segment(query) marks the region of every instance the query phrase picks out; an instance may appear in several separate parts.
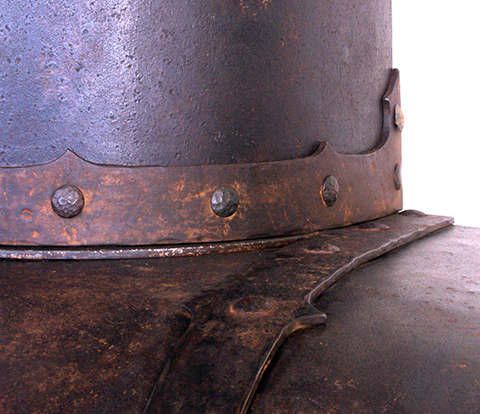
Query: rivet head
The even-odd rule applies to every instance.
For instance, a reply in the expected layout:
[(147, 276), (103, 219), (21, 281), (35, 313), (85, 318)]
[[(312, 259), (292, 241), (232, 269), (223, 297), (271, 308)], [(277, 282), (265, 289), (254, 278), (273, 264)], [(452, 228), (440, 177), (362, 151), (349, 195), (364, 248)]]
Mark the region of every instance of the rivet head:
[(402, 188), (402, 183), (401, 168), (400, 164), (396, 164), (394, 170), (394, 181), (395, 187), (397, 190), (401, 190)]
[(233, 215), (237, 211), (239, 204), (239, 196), (237, 191), (233, 188), (229, 186), (223, 186), (216, 189), (213, 193), (211, 199), (211, 207), (213, 211), (217, 216), (222, 217), (228, 217)]
[(400, 132), (403, 130), (404, 126), (404, 117), (403, 112), (400, 106), (398, 105), (396, 105), (394, 109), (394, 118), (395, 124)]
[(54, 193), (51, 198), (51, 204), (53, 209), (58, 216), (65, 218), (72, 218), (80, 214), (83, 209), (85, 203), (83, 194), (80, 189), (72, 185), (65, 185), (58, 188)]
[(322, 189), (322, 197), (325, 204), (330, 207), (334, 205), (337, 200), (339, 193), (339, 184), (337, 179), (333, 176), (328, 176), (324, 181)]

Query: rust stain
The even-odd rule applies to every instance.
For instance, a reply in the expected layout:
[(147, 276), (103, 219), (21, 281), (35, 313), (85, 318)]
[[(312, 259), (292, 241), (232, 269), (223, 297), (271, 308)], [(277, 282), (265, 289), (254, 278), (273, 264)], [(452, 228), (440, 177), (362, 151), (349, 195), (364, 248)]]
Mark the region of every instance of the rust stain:
[(72, 226), (65, 226), (62, 230), (61, 235), (62, 233), (63, 238), (69, 243), (67, 244), (74, 244), (77, 240), (77, 228)]
[[(4, 197), (0, 202), (0, 208), (23, 212), (15, 217), (1, 218), (0, 245), (25, 244), (66, 246), (71, 245), (132, 245), (206, 243), (304, 234), (330, 227), (346, 225), (393, 213), (401, 208), (401, 193), (392, 186), (385, 187), (385, 177), (391, 177), (391, 155), (398, 159), (400, 132), (392, 126), (382, 147), (370, 154), (350, 155), (339, 154), (332, 151), (322, 151), (306, 158), (274, 162), (163, 168), (159, 167), (125, 167), (98, 165), (87, 162), (71, 152), (50, 164), (28, 167), (0, 169)], [(50, 191), (63, 183), (60, 177), (66, 177), (86, 195), (86, 208), (74, 219), (60, 219), (51, 208)], [(211, 195), (218, 186), (230, 186), (239, 192), (239, 206), (235, 214), (228, 217), (217, 217), (211, 209)], [(321, 202), (320, 193), (325, 177), (334, 173), (341, 184), (339, 198), (344, 201), (345, 210), (338, 203), (329, 207)], [(386, 120), (390, 112), (390, 106), (399, 101), (398, 71), (393, 71), (390, 86), (382, 104)], [(24, 224), (34, 220), (38, 237), (32, 237), (32, 230)], [(262, 4), (240, 0), (245, 7)], [(375, 203), (375, 197), (384, 199), (383, 204)]]
[(33, 219), (33, 212), (29, 209), (24, 209), (23, 211), (22, 209), (21, 215), (22, 219), (26, 222), (31, 222)]

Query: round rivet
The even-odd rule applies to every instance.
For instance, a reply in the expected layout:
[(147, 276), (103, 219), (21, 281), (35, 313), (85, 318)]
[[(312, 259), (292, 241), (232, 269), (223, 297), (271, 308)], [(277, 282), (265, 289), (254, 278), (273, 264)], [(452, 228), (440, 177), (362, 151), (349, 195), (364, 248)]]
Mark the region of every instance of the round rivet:
[(83, 208), (85, 203), (83, 194), (80, 189), (72, 185), (65, 185), (58, 188), (54, 193), (51, 198), (51, 204), (53, 209), (58, 216), (65, 218), (72, 218), (80, 214)]
[(402, 129), (403, 131), (404, 125), (404, 117), (403, 112), (400, 106), (398, 105), (397, 104), (394, 108), (394, 118), (395, 124), (401, 133)]
[(322, 197), (324, 202), (328, 207), (333, 206), (338, 198), (339, 192), (339, 184), (337, 179), (333, 176), (328, 176), (324, 181), (322, 189)]
[(211, 199), (211, 207), (213, 211), (217, 216), (224, 217), (228, 217), (232, 215), (237, 211), (239, 204), (239, 196), (237, 191), (233, 188), (229, 186), (223, 186), (216, 189), (213, 193)]
[(401, 168), (400, 164), (396, 164), (394, 170), (394, 181), (395, 187), (397, 190), (401, 190), (402, 189), (402, 185)]

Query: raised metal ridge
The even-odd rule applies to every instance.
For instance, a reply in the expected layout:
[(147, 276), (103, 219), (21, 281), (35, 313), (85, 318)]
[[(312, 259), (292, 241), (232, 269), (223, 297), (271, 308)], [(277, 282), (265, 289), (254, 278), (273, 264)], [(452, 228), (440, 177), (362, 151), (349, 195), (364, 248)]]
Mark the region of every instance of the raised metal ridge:
[[(97, 165), (86, 161), (70, 151), (49, 164), (25, 167), (0, 168), (0, 246), (139, 246), (223, 242), (305, 234), (324, 229), (345, 226), (388, 215), (402, 208), (402, 192), (396, 184), (395, 172), (401, 164), (401, 146), (400, 133), (391, 115), (394, 107), (400, 104), (399, 79), (398, 70), (392, 70), (390, 82), (382, 101), (384, 127), (377, 149), (366, 154), (350, 155), (336, 153), (330, 144), (323, 142), (312, 156), (302, 159), (254, 164), (213, 165), (181, 167), (130, 167)], [(57, 189), (70, 185), (80, 190), (85, 200), (80, 213), (72, 218), (60, 217), (52, 207), (52, 197)], [(229, 217), (218, 216), (212, 209), (212, 195), (217, 188), (232, 188), (238, 195), (238, 206)], [(338, 181), (338, 187), (332, 204), (326, 201), (325, 179), (333, 176)]]

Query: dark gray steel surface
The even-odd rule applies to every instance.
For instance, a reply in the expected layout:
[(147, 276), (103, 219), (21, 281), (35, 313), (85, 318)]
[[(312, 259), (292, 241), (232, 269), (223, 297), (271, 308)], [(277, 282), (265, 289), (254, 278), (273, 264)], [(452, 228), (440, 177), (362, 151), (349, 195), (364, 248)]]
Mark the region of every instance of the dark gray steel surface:
[[(402, 208), (401, 180), (398, 167), (401, 162), (401, 135), (394, 122), (393, 110), (400, 102), (399, 70), (392, 70), (389, 85), (379, 105), (383, 110), (383, 125), (381, 138), (375, 150), (361, 155), (336, 154), (329, 143), (321, 143), (314, 154), (308, 158), (267, 163), (168, 167), (129, 167), (105, 166), (89, 163), (69, 151), (54, 162), (43, 165), (0, 169), (0, 244), (6, 246), (131, 246), (197, 243), (246, 240), (311, 233), (315, 231), (349, 225), (392, 214)], [(214, 196), (222, 187), (237, 199), (233, 209), (215, 211)], [(52, 254), (43, 255), (33, 252), (29, 257), (51, 258)], [(68, 188), (61, 200), (66, 205), (60, 206), (57, 192), (63, 193)], [(15, 257), (16, 253), (1, 252), (0, 257)], [(64, 258), (80, 257), (65, 252)], [(95, 257), (108, 257), (107, 253)], [(84, 254), (84, 258), (95, 258)], [(70, 205), (69, 200), (78, 202)], [(25, 250), (23, 257), (29, 256)]]
[[(335, 153), (328, 143), (321, 146), (314, 155), (305, 159), (270, 163), (189, 167), (107, 167), (88, 163), (70, 152), (51, 164), (37, 166), (0, 169), (1, 186), (0, 199), (0, 244), (7, 246), (67, 246), (140, 245), (198, 243), (253, 239), (309, 233), (319, 230), (349, 225), (394, 213), (402, 208), (402, 193), (395, 185), (395, 167), (401, 160), (400, 134), (393, 125), (390, 108), (391, 104), (399, 101), (398, 71), (392, 71), (392, 82), (383, 101), (385, 119), (383, 139), (377, 151), (361, 155), (342, 155)], [(212, 194), (225, 182), (233, 185), (239, 200), (238, 210), (231, 217), (220, 217), (212, 211)], [(82, 209), (67, 208), (81, 214), (71, 219), (60, 218), (55, 206), (56, 195), (51, 195), (59, 188), (76, 188), (76, 200), (80, 200)], [(325, 184), (334, 181), (333, 189)]]
[(254, 252), (196, 257), (105, 261), (54, 261), (44, 262), (0, 261), (0, 413), (5, 414), (35, 413), (42, 414), (81, 414), (142, 413), (148, 406), (148, 413), (217, 414), (245, 412), (264, 370), (284, 339), (294, 330), (324, 322), (325, 316), (311, 305), (317, 296), (354, 268), (397, 247), (451, 224), (451, 218), (443, 217), (396, 214), (376, 221), (376, 225), (329, 230), (283, 248)]
[(480, 229), (460, 227), (452, 227), (380, 258), (354, 271), (320, 297), (315, 306), (327, 314), (328, 319), (323, 327), (291, 335), (277, 355), (258, 390), (249, 414), (301, 414), (371, 414), (385, 413), (432, 414), (472, 414), (480, 412)]
[(291, 159), (311, 155), (319, 141), (329, 141), (338, 152), (357, 153), (374, 148), (380, 136), (382, 116), (378, 103), (387, 85), (391, 66), (391, 0), (334, 1), (296, 0), (170, 0), (32, 1), (0, 0), (0, 165), (9, 166), (45, 163), (57, 159), (68, 147), (91, 162), (127, 165), (194, 165), (255, 162)]

